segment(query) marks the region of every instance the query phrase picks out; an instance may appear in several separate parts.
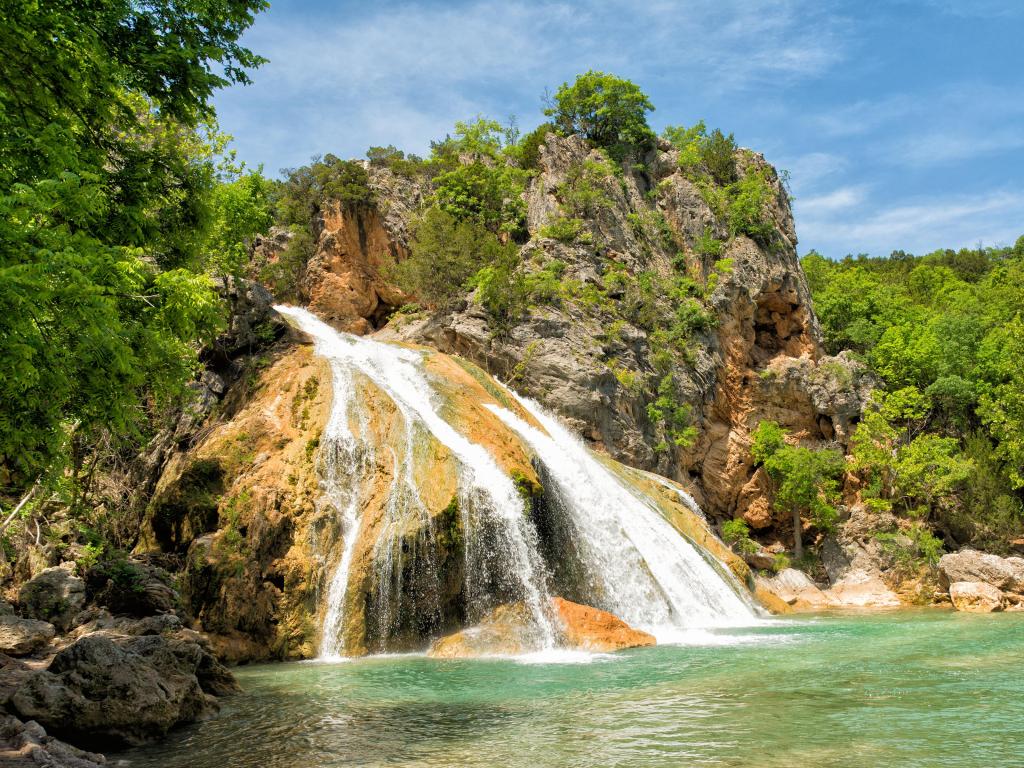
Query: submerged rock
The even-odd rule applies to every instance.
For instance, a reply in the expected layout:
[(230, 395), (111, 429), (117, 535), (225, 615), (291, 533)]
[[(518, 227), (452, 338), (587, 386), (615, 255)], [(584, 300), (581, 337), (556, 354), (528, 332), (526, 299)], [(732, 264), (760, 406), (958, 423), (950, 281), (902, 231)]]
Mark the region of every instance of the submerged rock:
[(11, 698), (9, 704), (22, 717), (36, 720), (52, 732), (80, 744), (99, 748), (141, 744), (162, 737), (174, 726), (208, 717), (218, 710), (216, 696), (237, 691), (232, 675), (196, 642), (182, 637), (154, 635), (128, 637), (98, 632), (81, 638), (57, 654), (47, 670), (38, 671), (28, 677)]
[(955, 608), (960, 611), (978, 613), (988, 613), (1002, 611), (1006, 605), (1005, 598), (999, 590), (990, 584), (982, 582), (972, 582), (962, 581), (951, 584), (949, 590), (950, 597)]
[(50, 623), (33, 619), (27, 619), (6, 615), (0, 617), (0, 653), (12, 656), (21, 656), (30, 654), (46, 645), (55, 636), (55, 627)]

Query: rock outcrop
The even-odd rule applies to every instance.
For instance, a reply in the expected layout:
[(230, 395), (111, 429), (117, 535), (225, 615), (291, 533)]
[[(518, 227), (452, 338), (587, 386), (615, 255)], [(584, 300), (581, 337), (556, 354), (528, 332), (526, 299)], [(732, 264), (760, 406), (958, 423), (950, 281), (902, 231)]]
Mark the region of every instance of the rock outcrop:
[(83, 606), (85, 599), (85, 582), (71, 572), (72, 565), (63, 566), (46, 568), (22, 585), (18, 593), (18, 603), (21, 614), (26, 617), (51, 623), (64, 632), (69, 628), (74, 617)]
[(950, 584), (949, 593), (953, 606), (959, 611), (978, 613), (988, 613), (1002, 611), (1005, 607), (1006, 602), (1002, 592), (990, 584), (983, 582), (975, 582), (959, 581)]
[[(521, 655), (534, 649), (536, 640), (528, 611), (522, 603), (500, 606), (480, 623), (438, 639), (431, 646), (428, 653), (435, 658), (466, 658), (484, 656), (512, 656)], [(631, 648), (656, 645), (653, 635), (635, 629), (611, 613), (556, 597), (551, 600), (551, 613), (557, 632), (560, 647), (580, 651), (606, 653)]]
[(1024, 610), (1024, 558), (1018, 557), (1003, 558), (996, 555), (968, 549), (942, 556), (939, 563), (942, 585), (946, 587), (954, 607), (960, 610), (976, 612), (989, 612), (1002, 610), (1007, 607)]
[(43, 727), (34, 721), (23, 722), (12, 716), (8, 715), (0, 717), (0, 764), (6, 768), (28, 768), (32, 766), (40, 766), (44, 768), (98, 768), (107, 762), (102, 755), (81, 750), (48, 735)]
[[(716, 517), (744, 517), (765, 539), (783, 539), (787, 523), (765, 505), (749, 452), (751, 430), (763, 419), (775, 419), (800, 441), (846, 443), (872, 386), (865, 367), (847, 356), (822, 357), (820, 333), (795, 248), (796, 238), (787, 195), (773, 169), (757, 154), (743, 149), (736, 153), (737, 167), (765, 175), (772, 191), (766, 214), (774, 232), (764, 242), (731, 233), (697, 188), (679, 168), (677, 151), (664, 141), (644, 160), (645, 170), (589, 178), (602, 200), (584, 221), (588, 237), (569, 244), (544, 237), (545, 227), (562, 215), (566, 187), (583, 167), (599, 167), (605, 158), (576, 137), (548, 136), (540, 156), (540, 171), (526, 192), (529, 241), (521, 248), (522, 271), (532, 274), (558, 263), (564, 290), (561, 300), (538, 304), (499, 332), (486, 310), (471, 297), (456, 309), (387, 327), (383, 337), (416, 341), (468, 358), (554, 409), (596, 448), (631, 466), (652, 470), (685, 483), (708, 513)], [(671, 280), (681, 266), (706, 292), (703, 304), (711, 322), (693, 333), (687, 354), (665, 367), (663, 347), (645, 320), (622, 310), (629, 299), (615, 281), (623, 273), (633, 280)], [(689, 446), (677, 446), (668, 426), (651, 417), (650, 405), (666, 375), (671, 379), (674, 397), (688, 406), (695, 437)], [(719, 242), (713, 256), (699, 244), (709, 237)]]
[(7, 703), (22, 719), (38, 721), (51, 733), (80, 745), (102, 748), (141, 744), (162, 737), (172, 727), (207, 717), (218, 710), (216, 696), (233, 693), (237, 687), (228, 671), (194, 639), (184, 634), (129, 636), (96, 632), (78, 639), (55, 656), (46, 670), (37, 671), (26, 678)]
[(656, 640), (652, 635), (633, 628), (611, 613), (555, 597), (552, 602), (561, 625), (561, 633), (566, 645), (571, 648), (594, 652), (611, 652), (630, 648), (656, 645)]
[(55, 636), (55, 626), (48, 622), (8, 615), (0, 617), (0, 653), (12, 656), (23, 656), (31, 654), (41, 649), (49, 643)]

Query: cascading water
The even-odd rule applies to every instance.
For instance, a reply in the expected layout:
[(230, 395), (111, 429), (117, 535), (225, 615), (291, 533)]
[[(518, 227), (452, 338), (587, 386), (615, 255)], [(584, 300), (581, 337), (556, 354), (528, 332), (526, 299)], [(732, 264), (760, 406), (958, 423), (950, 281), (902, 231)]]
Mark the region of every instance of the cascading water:
[[(341, 561), (330, 578), (321, 647), (321, 657), (339, 657), (344, 649), (341, 638), (352, 557), (358, 534), (360, 476), (369, 465), (365, 436), (354, 435), (348, 423), (355, 394), (354, 375), (361, 374), (388, 396), (403, 417), (408, 455), (392, 457), (392, 485), (385, 526), (394, 531), (407, 517), (426, 514), (410, 476), (413, 438), (417, 431), (426, 431), (451, 452), (458, 462), (458, 504), (465, 536), (466, 588), (470, 601), (487, 597), (481, 593), (497, 586), (505, 598), (524, 601), (535, 629), (534, 645), (539, 649), (554, 647), (555, 635), (549, 616), (549, 600), (535, 532), (525, 517), (523, 502), (514, 485), (486, 449), (469, 441), (442, 418), (430, 383), (424, 371), (420, 352), (339, 333), (302, 308), (282, 306), (275, 307), (314, 339), (316, 353), (330, 362), (334, 384), (332, 410), (326, 433), (328, 457), (323, 475), (326, 495), (339, 514), (344, 541)], [(382, 589), (401, 589), (394, 548), (385, 544), (376, 558)]]
[(743, 588), (727, 573), (708, 562), (701, 552), (664, 519), (651, 501), (626, 486), (590, 454), (582, 443), (535, 402), (508, 391), (544, 427), (544, 433), (506, 409), (490, 405), (491, 410), (531, 446), (554, 484), (560, 506), (575, 530), (577, 547), (592, 581), (593, 603), (654, 634), (662, 642), (678, 637), (681, 630), (733, 627), (752, 624), (756, 617), (747, 602), (739, 596)]

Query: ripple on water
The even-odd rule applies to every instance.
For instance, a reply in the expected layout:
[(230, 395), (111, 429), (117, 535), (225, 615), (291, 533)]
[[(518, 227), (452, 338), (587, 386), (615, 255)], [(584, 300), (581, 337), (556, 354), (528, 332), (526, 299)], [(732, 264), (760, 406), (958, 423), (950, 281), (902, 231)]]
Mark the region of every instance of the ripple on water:
[(334, 664), (283, 664), (239, 669), (245, 694), (226, 700), (221, 718), (180, 730), (162, 745), (113, 756), (140, 768), (270, 768), (362, 766), (506, 766), (510, 767), (641, 765), (654, 768), (682, 765), (867, 768), (875, 766), (985, 768), (1019, 766), (1024, 743), (1024, 677), (1019, 672), (1024, 643), (1024, 616), (967, 617), (935, 611), (877, 616), (825, 617), (717, 633), (708, 641), (577, 658), (438, 660), (420, 656), (364, 659)]

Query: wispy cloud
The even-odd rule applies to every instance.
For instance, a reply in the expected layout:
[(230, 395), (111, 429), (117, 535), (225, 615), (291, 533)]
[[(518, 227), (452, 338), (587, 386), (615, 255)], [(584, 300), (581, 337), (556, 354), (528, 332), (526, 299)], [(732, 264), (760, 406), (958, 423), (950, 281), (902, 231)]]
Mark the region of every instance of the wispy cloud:
[(886, 253), (897, 245), (909, 251), (923, 253), (942, 247), (963, 247), (982, 243), (988, 245), (1004, 245), (1014, 242), (1024, 229), (1024, 192), (1000, 190), (976, 195), (927, 198), (889, 208), (879, 207), (869, 210), (859, 210), (852, 217), (843, 209), (820, 209), (800, 219), (799, 234), (803, 243), (833, 256), (844, 255), (834, 249), (841, 244), (856, 243), (860, 252)]
[(643, 82), (713, 83), (719, 94), (821, 74), (843, 56), (836, 29), (839, 22), (810, 0), (697, 0), (638, 4), (624, 0), (598, 0), (586, 3), (473, 0), (461, 3), (402, 3), (380, 12), (277, 16), (273, 24), (257, 24), (245, 42), (271, 60), (243, 95), (234, 90), (219, 97), (218, 108), (225, 121), (264, 120), (270, 132), (282, 122), (302, 121), (304, 128), (282, 152), (289, 165), (303, 161), (314, 151), (360, 155), (369, 144), (391, 143), (419, 152), (455, 122), (482, 112), (501, 118), (517, 112), (529, 123), (540, 116), (542, 92), (586, 69), (607, 69)]
[(801, 216), (846, 211), (859, 205), (865, 200), (867, 192), (867, 185), (855, 185), (842, 187), (823, 195), (804, 199), (798, 198), (795, 203), (796, 212)]

